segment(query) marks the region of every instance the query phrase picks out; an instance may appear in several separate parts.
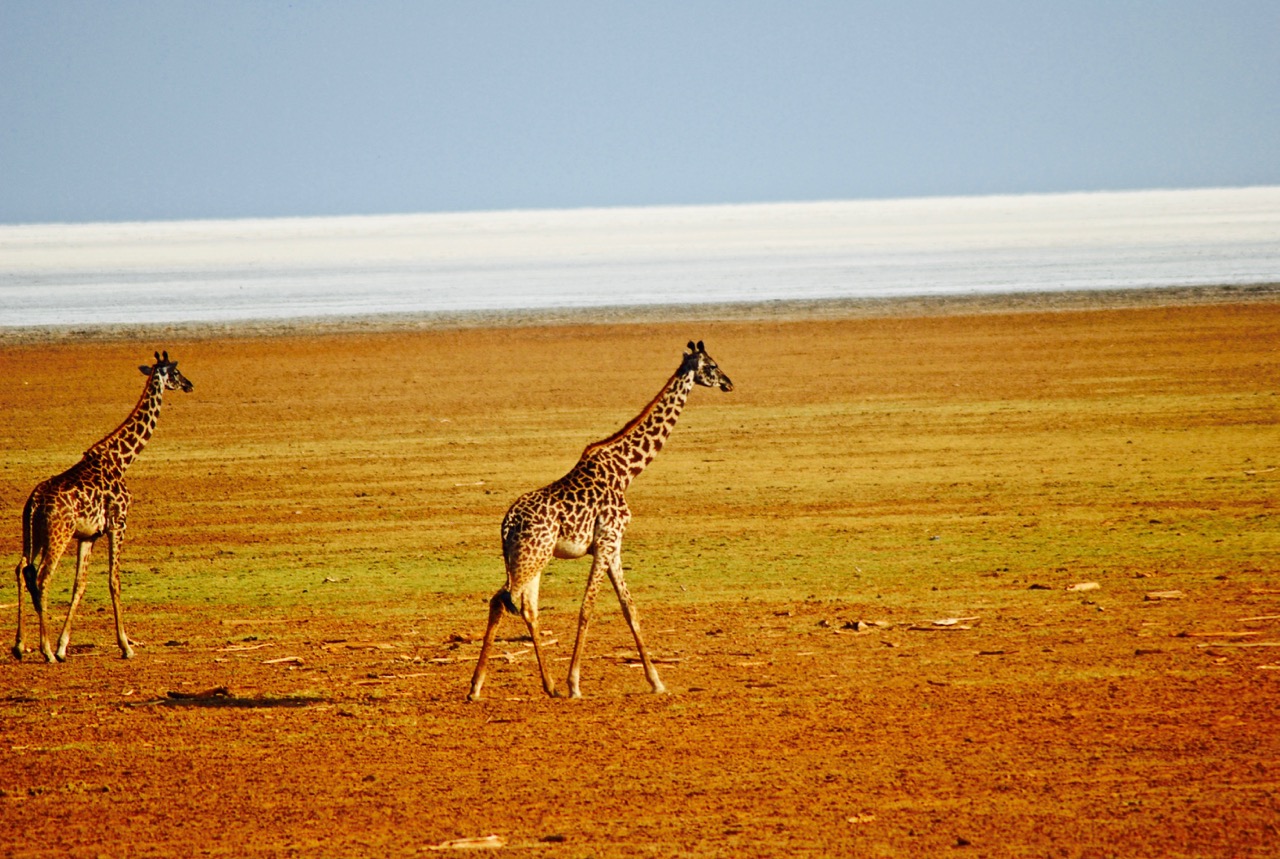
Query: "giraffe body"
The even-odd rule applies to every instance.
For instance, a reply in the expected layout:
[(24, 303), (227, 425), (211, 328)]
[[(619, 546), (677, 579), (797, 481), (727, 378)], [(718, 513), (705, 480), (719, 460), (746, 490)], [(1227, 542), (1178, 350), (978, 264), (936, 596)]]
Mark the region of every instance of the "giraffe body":
[[(73, 616), (87, 584), (85, 574), (88, 558), (96, 541), (106, 535), (109, 549), (109, 584), (118, 642), (124, 659), (134, 654), (123, 626), (120, 599), (120, 553), (132, 496), (122, 480), (127, 469), (153, 435), (165, 390), (191, 391), (193, 386), (165, 356), (156, 355), (156, 365), (140, 367), (148, 379), (138, 403), (118, 428), (88, 449), (79, 462), (67, 470), (37, 485), (27, 500), (23, 513), (23, 554), (16, 570), (18, 593), (17, 631), (12, 655), (21, 660), (24, 654), (23, 588), (27, 590), (39, 619), (40, 651), (48, 662), (65, 661)], [(73, 540), (77, 541), (77, 562), (70, 606), (55, 651), (50, 645), (46, 623), (48, 586), (60, 560)]]
[(542, 571), (553, 558), (573, 559), (591, 555), (593, 559), (580, 612), (577, 633), (567, 681), (569, 697), (580, 697), (580, 666), (593, 605), (602, 579), (608, 577), (621, 603), (622, 611), (634, 637), (649, 685), (657, 693), (665, 690), (640, 633), (637, 611), (624, 581), (621, 559), (623, 535), (632, 518), (624, 495), (631, 482), (655, 458), (669, 436), (695, 384), (731, 391), (732, 383), (699, 344), (690, 343), (680, 366), (657, 395), (636, 417), (613, 436), (587, 446), (577, 464), (562, 478), (516, 499), (502, 521), (501, 536), (508, 583), (490, 600), (489, 618), (468, 698), (478, 700), (486, 676), (488, 655), (504, 611), (520, 615), (528, 625), (545, 693), (557, 695), (542, 646), (538, 621), (538, 593)]

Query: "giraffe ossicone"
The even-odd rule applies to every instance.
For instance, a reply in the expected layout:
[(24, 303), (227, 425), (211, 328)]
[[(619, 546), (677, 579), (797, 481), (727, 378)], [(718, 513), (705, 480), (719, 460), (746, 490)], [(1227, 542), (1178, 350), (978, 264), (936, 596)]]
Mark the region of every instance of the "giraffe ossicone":
[[(73, 616), (85, 590), (87, 560), (95, 542), (106, 534), (109, 551), (109, 588), (112, 601), (118, 645), (124, 658), (131, 658), (134, 651), (124, 630), (120, 598), (120, 554), (131, 496), (122, 479), (128, 467), (141, 452), (153, 434), (165, 390), (191, 391), (194, 385), (181, 374), (166, 352), (155, 352), (155, 364), (139, 367), (147, 379), (140, 400), (119, 427), (86, 450), (78, 464), (36, 486), (23, 509), (23, 555), (15, 571), (18, 589), (17, 631), (12, 653), (20, 661), (24, 655), (23, 589), (29, 594), (39, 620), (40, 650), (47, 662), (65, 661)], [(71, 601), (56, 651), (50, 646), (46, 621), (49, 583), (72, 539), (78, 541), (77, 562)]]
[(614, 435), (587, 445), (576, 465), (562, 478), (518, 498), (507, 511), (500, 530), (508, 583), (491, 598), (487, 625), (468, 696), (471, 701), (479, 700), (487, 672), (488, 660), (499, 622), (505, 612), (521, 615), (528, 627), (545, 693), (557, 695), (542, 642), (538, 619), (538, 594), (541, 575), (552, 558), (572, 559), (592, 554), (593, 559), (579, 615), (578, 627), (567, 679), (567, 697), (580, 697), (580, 670), (591, 613), (598, 589), (606, 575), (610, 580), (637, 645), (646, 678), (654, 692), (666, 691), (641, 635), (637, 611), (624, 581), (621, 554), (623, 535), (632, 517), (624, 496), (629, 485), (656, 456), (671, 433), (695, 384), (732, 392), (733, 384), (706, 352), (702, 342), (690, 342), (677, 370), (643, 410)]

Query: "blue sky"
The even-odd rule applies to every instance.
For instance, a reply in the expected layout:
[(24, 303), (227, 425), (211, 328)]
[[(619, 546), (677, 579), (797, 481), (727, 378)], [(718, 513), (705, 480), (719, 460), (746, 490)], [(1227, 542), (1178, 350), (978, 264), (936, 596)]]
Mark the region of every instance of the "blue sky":
[(1269, 0), (918, 2), (331, 2), (0, 2), (0, 223), (108, 221), (748, 202), (1280, 184), (1280, 3)]

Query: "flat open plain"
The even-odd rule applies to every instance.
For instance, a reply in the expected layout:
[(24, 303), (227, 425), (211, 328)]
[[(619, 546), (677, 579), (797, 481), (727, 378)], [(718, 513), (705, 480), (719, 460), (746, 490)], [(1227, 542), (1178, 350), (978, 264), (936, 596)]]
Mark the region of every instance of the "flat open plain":
[[(168, 395), (156, 435), (129, 475), (135, 499), (124, 554), (125, 613), (137, 658), (117, 657), (100, 546), (65, 665), (0, 660), (0, 854), (12, 856), (400, 856), (490, 834), (506, 854), (548, 856), (1275, 856), (1280, 839), (1280, 299), (1088, 303), (1044, 311), (1018, 302), (876, 312), (683, 313), (682, 318), (490, 326), (370, 325), (263, 333), (193, 329), (11, 338), (0, 347), (0, 553), (18, 562), (21, 506), (35, 483), (67, 467), (126, 416), (143, 386), (136, 366), (166, 348), (196, 389)], [(488, 598), (503, 580), (497, 527), (509, 502), (569, 470), (584, 445), (621, 427), (660, 389), (689, 339), (703, 339), (737, 390), (696, 390), (669, 444), (629, 494), (635, 519), (623, 549), (629, 583), (670, 694), (649, 695), (613, 595), (602, 592), (577, 702), (543, 698), (522, 623), (508, 619), (481, 703), (464, 702)], [(557, 666), (566, 666), (588, 561), (557, 561), (542, 582), (543, 618)], [(54, 622), (60, 625), (74, 564), (68, 557), (57, 572)], [(16, 593), (10, 584), (0, 597), (11, 634)]]

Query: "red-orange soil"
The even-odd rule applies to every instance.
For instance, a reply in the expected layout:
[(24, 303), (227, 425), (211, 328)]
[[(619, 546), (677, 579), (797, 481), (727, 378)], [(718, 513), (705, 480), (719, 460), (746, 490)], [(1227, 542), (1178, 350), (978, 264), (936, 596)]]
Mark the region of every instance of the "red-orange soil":
[[(295, 498), (299, 469), (267, 453), (251, 474), (212, 461), (183, 489), (184, 452), (225, 437), (267, 445), (273, 431), (306, 427), (305, 448), (353, 437), (371, 445), (384, 430), (376, 415), (447, 415), (454, 425), (591, 386), (593, 368), (578, 366), (551, 386), (536, 383), (569, 356), (606, 354), (613, 347), (660, 358), (618, 371), (626, 384), (587, 428), (570, 427), (552, 443), (560, 458), (454, 507), (467, 526), (462, 549), (493, 556), (487, 575), (435, 605), (426, 597), (400, 615), (377, 603), (228, 605), (175, 598), (152, 605), (124, 593), (130, 633), (141, 642), (136, 659), (121, 661), (114, 643), (99, 554), (66, 664), (0, 660), (0, 854), (8, 856), (406, 856), (459, 839), (496, 835), (500, 854), (548, 856), (1280, 856), (1280, 717), (1280, 558), (1211, 570), (1173, 599), (1144, 598), (1163, 587), (1129, 553), (1097, 600), (1063, 591), (1072, 574), (1044, 575), (1047, 591), (999, 579), (1004, 607), (947, 627), (901, 603), (878, 607), (872, 581), (860, 599), (835, 602), (808, 592), (776, 600), (707, 593), (686, 602), (636, 594), (669, 694), (649, 695), (612, 595), (602, 593), (578, 701), (543, 698), (520, 623), (508, 619), (483, 702), (464, 702), (487, 598), (501, 581), (496, 526), (513, 495), (567, 471), (578, 445), (618, 427), (659, 387), (693, 329), (751, 402), (806, 420), (805, 403), (862, 397), (921, 402), (966, 378), (987, 401), (1034, 396), (1081, 342), (1094, 380), (1130, 378), (1141, 360), (1175, 390), (1186, 367), (1254, 366), (1254, 382), (1186, 371), (1186, 387), (1232, 384), (1276, 392), (1280, 303), (943, 317), (379, 332), (165, 341), (197, 388), (182, 402), (172, 393), (141, 477), (125, 565), (204, 563), (278, 539), (237, 498), (283, 498), (323, 530), (325, 517)], [(135, 398), (142, 377), (116, 377), (150, 353), (149, 339), (0, 346), (4, 447), (49, 449), (40, 463), (0, 471), (6, 565), (17, 561), (18, 513), (29, 489), (114, 425)], [(586, 562), (561, 563), (545, 622), (567, 653)], [(460, 484), (493, 451), (461, 437), (438, 448), (442, 486)], [(697, 515), (769, 517), (768, 498), (707, 496)], [(361, 486), (392, 485), (412, 463), (390, 453), (361, 463)], [(678, 427), (673, 445), (640, 480), (662, 485), (663, 457), (695, 459), (698, 430), (682, 449)], [(440, 553), (449, 505), (424, 518), (423, 554)], [(807, 371), (814, 379), (768, 397), (753, 377)], [(850, 355), (860, 385), (834, 394), (827, 383)], [(735, 466), (721, 447), (702, 473), (727, 484)], [(667, 496), (656, 489), (635, 516), (660, 521)], [(75, 409), (78, 392), (108, 376), (114, 386)], [(1251, 514), (1274, 535), (1274, 497)], [(193, 523), (190, 535), (165, 517), (160, 498)], [(263, 407), (283, 387), (306, 391), (285, 406)], [(418, 540), (392, 522), (385, 531), (400, 549)], [(1275, 443), (1253, 459), (1260, 471), (1280, 461)], [(704, 391), (689, 409), (727, 408)], [(438, 492), (428, 480), (414, 498), (429, 506)], [(287, 538), (305, 551), (306, 524)], [(705, 553), (743, 551), (732, 539)], [(332, 497), (362, 499), (347, 483)], [(787, 445), (772, 447), (784, 474)], [(12, 584), (0, 599), (12, 618)], [(1000, 355), (972, 347), (998, 340)], [(359, 522), (386, 525), (374, 510)]]

